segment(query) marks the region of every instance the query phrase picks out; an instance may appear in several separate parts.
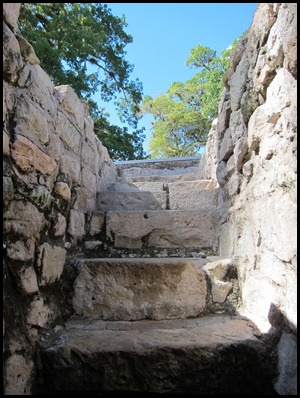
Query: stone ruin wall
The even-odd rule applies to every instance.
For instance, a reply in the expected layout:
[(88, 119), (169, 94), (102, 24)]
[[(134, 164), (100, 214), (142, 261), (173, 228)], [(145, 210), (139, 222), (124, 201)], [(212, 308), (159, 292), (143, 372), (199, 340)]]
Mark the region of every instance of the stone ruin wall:
[[(91, 212), (95, 209), (96, 191), (104, 190), (117, 179), (115, 167), (101, 143), (93, 132), (93, 122), (85, 105), (69, 86), (54, 87), (49, 78), (42, 69), (31, 45), (16, 33), (20, 4), (4, 3), (4, 42), (3, 152), (4, 220), (4, 382), (6, 395), (27, 395), (32, 393), (39, 363), (35, 356), (34, 345), (66, 312), (62, 291), (66, 289), (67, 278), (63, 277), (68, 271), (64, 266), (67, 255), (86, 234), (100, 227), (101, 220), (91, 220)], [(261, 3), (255, 13), (253, 23), (231, 58), (231, 68), (224, 81), (225, 87), (219, 109), (219, 115), (212, 125), (206, 151), (200, 162), (199, 170), (203, 178), (217, 179), (222, 190), (218, 206), (221, 221), (220, 238), (220, 254), (224, 257), (233, 257), (238, 267), (246, 313), (256, 322), (270, 320), (272, 324), (281, 327), (287, 326), (296, 333), (296, 77), (296, 3)], [(286, 393), (285, 371), (294, 371), (295, 336), (286, 329), (279, 344), (279, 365), (283, 370), (276, 387), (279, 393)]]
[[(63, 315), (65, 304), (60, 296), (65, 262), (68, 251), (75, 247), (77, 241), (82, 239), (89, 230), (91, 214), (96, 205), (96, 191), (106, 190), (107, 184), (113, 183), (116, 177), (116, 169), (105, 148), (93, 132), (93, 121), (89, 115), (87, 105), (79, 99), (71, 87), (66, 85), (54, 87), (48, 76), (39, 65), (39, 61), (32, 47), (25, 39), (18, 35), (17, 26), (20, 4), (3, 3), (4, 92), (3, 101), (3, 127), (4, 247), (4, 359), (5, 395), (29, 394), (35, 377), (34, 345), (45, 328), (55, 324)], [(92, 228), (100, 227), (95, 219)]]
[[(200, 162), (200, 171), (203, 178), (216, 178), (221, 188), (221, 194), (218, 206), (221, 223), (219, 241), (220, 255), (224, 257), (233, 257), (237, 265), (241, 287), (243, 302), (247, 316), (262, 326), (267, 320), (274, 326), (296, 333), (297, 299), (296, 279), (297, 275), (296, 257), (297, 253), (297, 205), (296, 192), (297, 170), (296, 156), (297, 148), (296, 88), (297, 80), (297, 56), (296, 52), (297, 36), (297, 3), (260, 3), (255, 13), (252, 25), (233, 53), (229, 72), (224, 80), (225, 87), (219, 109), (219, 115), (212, 125), (205, 153)], [(284, 367), (289, 361), (290, 371), (295, 373), (296, 338), (293, 334), (284, 332), (280, 344), (279, 361)], [(281, 393), (289, 393), (283, 386), (279, 379), (277, 391)]]

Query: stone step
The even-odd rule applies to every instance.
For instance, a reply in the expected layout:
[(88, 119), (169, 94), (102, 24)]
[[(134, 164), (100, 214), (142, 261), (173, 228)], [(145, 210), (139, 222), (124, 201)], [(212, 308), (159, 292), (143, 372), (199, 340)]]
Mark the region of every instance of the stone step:
[(261, 334), (252, 322), (239, 316), (212, 315), (200, 318), (157, 321), (148, 320), (138, 321), (95, 321), (80, 319), (71, 319), (53, 336), (52, 340), (39, 349), (39, 356), (43, 364), (42, 373), (45, 394), (86, 393), (100, 395), (104, 393), (178, 393), (203, 395), (220, 394), (272, 394), (271, 380), (274, 376), (270, 371), (270, 360), (274, 345), (265, 343), (267, 338)]
[[(130, 183), (141, 182), (161, 182), (166, 183), (180, 181), (190, 181), (199, 180), (201, 175), (197, 172), (192, 172), (194, 173), (177, 174), (166, 176), (156, 175), (144, 176), (126, 177), (126, 181)], [(125, 179), (125, 176), (121, 178)]]
[(201, 209), (212, 209), (217, 207), (218, 189), (205, 189), (197, 190), (195, 189), (185, 190), (175, 187), (171, 187), (171, 183), (168, 191), (154, 192), (141, 191), (137, 192), (118, 192), (112, 191), (98, 192), (96, 202), (97, 210), (105, 212), (109, 211), (138, 210), (164, 210), (168, 209), (173, 210), (188, 209), (192, 210)]
[(186, 318), (200, 316), (204, 311), (206, 306), (207, 286), (205, 274), (202, 268), (206, 263), (205, 259), (181, 258), (116, 258), (106, 259), (85, 259), (77, 261), (78, 275), (74, 284), (73, 308), (76, 314), (93, 319), (116, 320), (165, 319)]
[(193, 190), (208, 189), (213, 189), (218, 187), (217, 181), (213, 180), (185, 180), (171, 181), (167, 180), (155, 181), (147, 181), (146, 179), (143, 181), (132, 181), (132, 179), (118, 177), (115, 184), (109, 187), (109, 191), (127, 192), (146, 191), (155, 192), (166, 191), (168, 187), (172, 187), (174, 189), (188, 190), (193, 189)]
[(106, 212), (109, 211), (136, 210), (165, 210), (167, 205), (167, 195), (165, 191), (157, 192), (123, 192), (108, 191), (97, 193), (96, 204), (98, 210)]
[(106, 214), (106, 234), (107, 238), (113, 241), (115, 247), (133, 248), (141, 248), (144, 244), (148, 247), (175, 248), (186, 248), (190, 247), (207, 248), (213, 248), (217, 243), (217, 216), (215, 210), (209, 209), (207, 210), (189, 210), (133, 211), (108, 211)]
[(214, 189), (194, 189), (177, 186), (172, 183), (168, 187), (168, 205), (169, 209), (174, 210), (188, 209), (193, 210), (201, 210), (216, 209), (218, 200), (219, 190), (218, 188)]

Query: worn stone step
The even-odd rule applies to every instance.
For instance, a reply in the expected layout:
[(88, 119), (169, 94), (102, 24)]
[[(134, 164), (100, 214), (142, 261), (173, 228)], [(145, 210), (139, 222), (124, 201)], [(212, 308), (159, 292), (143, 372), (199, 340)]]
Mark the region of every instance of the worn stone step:
[(205, 274), (202, 268), (208, 262), (201, 258), (196, 259), (190, 258), (113, 258), (109, 259), (87, 259), (79, 260), (77, 264), (78, 274), (74, 284), (73, 308), (76, 314), (95, 319), (126, 320), (151, 319), (167, 319), (196, 317), (203, 313), (206, 305), (207, 285)]
[(191, 247), (206, 248), (213, 248), (217, 243), (217, 230), (218, 226), (217, 221), (217, 215), (214, 209), (206, 210), (177, 210), (145, 211), (125, 211), (121, 212), (113, 211), (108, 211), (106, 215), (106, 236), (113, 241), (115, 247), (134, 248), (142, 248), (143, 244), (152, 247), (157, 247), (174, 248), (178, 247), (185, 248)]
[(168, 203), (169, 209), (174, 210), (188, 209), (193, 210), (200, 209), (198, 210), (212, 209), (216, 209), (218, 201), (219, 189), (193, 189), (185, 187), (183, 188), (169, 184), (168, 189)]
[(165, 210), (167, 203), (167, 195), (165, 191), (157, 192), (123, 192), (107, 191), (97, 193), (96, 204), (98, 210), (106, 212), (113, 210), (119, 211), (126, 210)]
[(137, 176), (129, 177), (131, 176), (126, 176), (126, 180), (130, 183), (141, 182), (163, 182), (165, 183), (179, 181), (188, 181), (199, 180), (200, 176), (199, 172), (188, 172), (190, 173), (178, 174), (162, 176), (162, 175)]
[(186, 180), (170, 181), (169, 179), (165, 179), (160, 181), (146, 181), (146, 177), (144, 181), (132, 181), (132, 179), (126, 178), (122, 178), (118, 177), (115, 184), (111, 185), (109, 189), (111, 191), (126, 192), (143, 191), (158, 192), (167, 190), (168, 187), (172, 187), (172, 189), (190, 190), (203, 189), (214, 189), (218, 187), (217, 181), (213, 180)]
[(271, 380), (274, 376), (270, 370), (270, 363), (274, 344), (266, 344), (267, 336), (261, 334), (252, 322), (239, 316), (231, 317), (219, 315), (213, 315), (195, 319), (154, 321), (149, 320), (130, 322), (98, 321), (70, 319), (43, 348), (39, 348), (39, 356), (43, 364), (42, 373), (45, 393), (49, 394), (66, 392), (101, 393), (105, 392), (118, 393), (179, 393), (204, 395), (219, 394), (272, 394)]

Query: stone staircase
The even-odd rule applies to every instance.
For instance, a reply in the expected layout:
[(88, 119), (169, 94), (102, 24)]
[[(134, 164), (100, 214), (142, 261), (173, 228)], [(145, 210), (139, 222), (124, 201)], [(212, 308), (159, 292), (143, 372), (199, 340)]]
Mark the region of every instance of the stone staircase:
[(220, 259), (217, 252), (218, 222), (216, 207), (219, 189), (214, 181), (199, 179), (198, 168), (189, 161), (181, 160), (146, 164), (136, 162), (118, 166), (120, 175), (107, 192), (98, 192), (97, 208), (90, 220), (90, 240), (86, 241), (80, 258), (75, 258), (73, 264), (77, 272), (74, 287), (73, 303), (74, 315), (54, 335), (51, 342), (40, 351), (43, 370), (41, 394), (73, 394), (85, 392), (93, 395), (137, 393), (178, 394), (227, 394), (231, 393), (272, 394), (270, 348), (264, 335), (248, 320), (237, 314), (240, 298), (237, 275), (232, 259)]

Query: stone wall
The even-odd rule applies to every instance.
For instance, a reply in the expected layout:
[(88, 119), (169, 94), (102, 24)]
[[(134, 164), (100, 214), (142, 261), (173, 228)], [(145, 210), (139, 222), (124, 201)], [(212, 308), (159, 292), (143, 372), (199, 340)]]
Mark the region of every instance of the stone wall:
[[(205, 154), (200, 163), (200, 172), (203, 178), (216, 178), (221, 188), (221, 193), (218, 207), (221, 221), (219, 243), (221, 256), (234, 258), (238, 269), (243, 299), (245, 314), (261, 326), (268, 327), (268, 322), (284, 330), (281, 345), (279, 345), (279, 366), (290, 364), (285, 370), (295, 375), (295, 338), (291, 331), (296, 332), (297, 299), (296, 288), (297, 267), (296, 262), (297, 247), (296, 234), (296, 187), (297, 169), (296, 165), (297, 135), (296, 102), (297, 62), (296, 48), (297, 40), (297, 3), (261, 3), (256, 10), (252, 25), (232, 54), (230, 70), (224, 79), (225, 87), (219, 109), (219, 114), (212, 126)], [(275, 386), (280, 394), (295, 394), (295, 379), (288, 380), (281, 374)]]
[(48, 76), (39, 65), (39, 61), (31, 45), (18, 34), (17, 26), (20, 4), (3, 3), (3, 42), (4, 58), (3, 135), (4, 247), (4, 379), (6, 395), (27, 395), (33, 392), (36, 369), (34, 345), (38, 338), (67, 311), (67, 304), (61, 292), (64, 279), (66, 259), (69, 250), (76, 249), (76, 243), (84, 238), (89, 229), (91, 214), (96, 205), (96, 192), (102, 191), (116, 180), (116, 169), (105, 148), (93, 133), (93, 121), (89, 115), (87, 105), (79, 99), (71, 87), (66, 85), (55, 87)]

